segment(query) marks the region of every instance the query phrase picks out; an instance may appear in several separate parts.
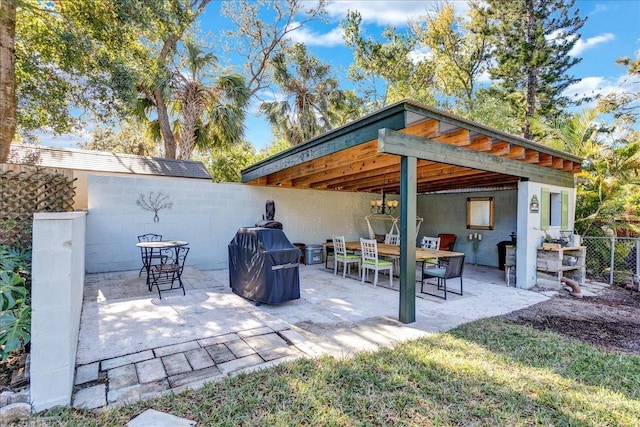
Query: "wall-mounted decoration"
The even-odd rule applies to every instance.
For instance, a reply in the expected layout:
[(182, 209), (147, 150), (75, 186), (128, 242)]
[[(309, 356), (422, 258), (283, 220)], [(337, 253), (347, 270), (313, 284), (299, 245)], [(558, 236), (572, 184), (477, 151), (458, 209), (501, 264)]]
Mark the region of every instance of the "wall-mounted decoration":
[(533, 213), (539, 213), (539, 202), (537, 197), (538, 196), (534, 194), (531, 198), (530, 205), (529, 204), (530, 212)]
[(140, 194), (139, 198), (136, 202), (136, 204), (145, 210), (154, 212), (154, 222), (159, 222), (158, 212), (163, 209), (170, 209), (173, 205), (173, 203), (168, 201), (170, 196), (164, 194), (160, 191), (156, 196), (152, 190), (146, 199), (144, 194)]
[(479, 229), (492, 230), (494, 227), (494, 197), (485, 197), (479, 198), (467, 198), (467, 229)]

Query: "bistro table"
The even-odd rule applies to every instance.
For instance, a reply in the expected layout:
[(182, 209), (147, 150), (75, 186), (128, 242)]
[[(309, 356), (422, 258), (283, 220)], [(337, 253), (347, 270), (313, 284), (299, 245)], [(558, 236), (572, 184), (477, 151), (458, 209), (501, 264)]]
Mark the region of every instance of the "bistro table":
[(144, 264), (147, 274), (146, 283), (148, 287), (149, 291), (152, 291), (151, 287), (150, 272), (152, 260), (154, 256), (154, 252), (157, 250), (156, 258), (159, 258), (162, 249), (167, 249), (174, 248), (176, 251), (176, 259), (178, 252), (178, 248), (189, 245), (188, 241), (178, 240), (164, 240), (160, 241), (139, 242), (135, 245), (144, 251)]

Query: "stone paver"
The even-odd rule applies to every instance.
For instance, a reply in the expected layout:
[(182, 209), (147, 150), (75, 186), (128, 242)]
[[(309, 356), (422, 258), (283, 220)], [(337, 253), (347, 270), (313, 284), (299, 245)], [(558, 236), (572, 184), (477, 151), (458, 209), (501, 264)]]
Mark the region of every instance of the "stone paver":
[(195, 349), (200, 347), (196, 341), (191, 341), (187, 342), (174, 345), (167, 346), (154, 349), (155, 357), (161, 357), (177, 353), (183, 352), (188, 350)]
[(74, 384), (76, 385), (83, 384), (89, 382), (98, 380), (99, 376), (99, 368), (100, 362), (96, 362), (87, 365), (77, 366)]
[(275, 333), (268, 333), (270, 334), (255, 336), (251, 336), (243, 339), (245, 342), (256, 351), (274, 349), (272, 348), (285, 347), (289, 344), (281, 337)]
[(232, 334), (227, 334), (201, 339), (197, 341), (200, 346), (205, 347), (210, 346), (216, 344), (222, 344), (228, 342), (239, 340), (239, 336), (235, 333), (230, 333)]
[(93, 409), (105, 406), (107, 404), (106, 397), (106, 384), (99, 384), (97, 385), (79, 390), (75, 395), (73, 401), (73, 406), (77, 408)]
[(263, 327), (259, 328), (251, 329), (237, 332), (238, 337), (243, 338), (243, 339), (249, 337), (268, 334), (273, 332), (274, 331), (270, 328), (266, 327)]
[(151, 426), (158, 427), (191, 427), (196, 425), (195, 421), (190, 420), (162, 412), (157, 411), (152, 409), (148, 409), (130, 421), (127, 425), (127, 427), (147, 427)]
[(165, 378), (167, 376), (161, 359), (156, 358), (153, 359), (137, 363), (135, 365), (139, 381), (142, 384), (147, 383)]
[(140, 384), (136, 384), (131, 386), (118, 389), (110, 389), (107, 395), (107, 399), (110, 404), (128, 404), (137, 402), (141, 399), (141, 395), (140, 390), (141, 386)]
[(142, 399), (146, 399), (152, 397), (154, 397), (163, 393), (170, 391), (170, 385), (167, 378), (163, 378), (162, 380), (154, 381), (149, 383), (141, 384), (140, 387), (140, 394)]
[(184, 353), (189, 363), (194, 370), (203, 369), (209, 367), (216, 365), (215, 364), (208, 352), (203, 348), (197, 348), (199, 349), (190, 350)]
[(258, 353), (265, 361), (269, 361), (278, 359), (286, 357), (301, 357), (305, 355), (302, 352), (296, 348), (292, 346), (288, 347), (283, 347), (275, 348), (263, 351), (259, 351)]
[(225, 344), (216, 344), (206, 347), (205, 349), (217, 365), (218, 364), (223, 363), (235, 359), (234, 355)]
[(259, 355), (255, 354), (244, 357), (217, 365), (221, 372), (226, 374), (263, 363), (264, 361)]
[(281, 331), (280, 334), (285, 337), (286, 340), (295, 345), (301, 343), (306, 343), (307, 339), (298, 332), (294, 330), (284, 330), (286, 331)]
[[(301, 357), (315, 357), (323, 354), (350, 355), (362, 350), (392, 346), (399, 342), (450, 328), (478, 318), (503, 314), (547, 299), (541, 294), (504, 286), (504, 274), (489, 275), (482, 271), (471, 273), (465, 281), (465, 295), (445, 300), (416, 298), (416, 322), (407, 326), (397, 321), (397, 304), (389, 304), (389, 297), (397, 302), (397, 290), (361, 286), (358, 280), (337, 278), (322, 265), (317, 268), (301, 266), (301, 299), (287, 304), (256, 306), (232, 293), (227, 285), (228, 271), (191, 271), (197, 279), (193, 284), (185, 277), (188, 298), (163, 299), (161, 304), (152, 303), (155, 297), (147, 295), (143, 280), (135, 270), (128, 275), (104, 275), (110, 282), (104, 285), (90, 274), (87, 281), (95, 293), (104, 295), (98, 315), (83, 320), (93, 322), (85, 331), (92, 331), (100, 325), (101, 336), (81, 334), (76, 379), (77, 384), (85, 384), (105, 376), (108, 383), (77, 391), (74, 402), (91, 406), (118, 405), (169, 393), (177, 393), (188, 388), (199, 388), (207, 382), (216, 382), (240, 373), (263, 369)], [(140, 322), (140, 315), (168, 320), (162, 333), (150, 334), (145, 322)], [(214, 289), (209, 285), (211, 276), (218, 278)], [(584, 290), (600, 291), (598, 286), (585, 286)], [(93, 363), (101, 355), (110, 359)], [(95, 297), (84, 301), (95, 304)], [(88, 399), (92, 392), (96, 398)], [(150, 425), (163, 425), (154, 421)]]
[(150, 359), (154, 357), (153, 350), (147, 350), (140, 352), (110, 359), (104, 360), (101, 363), (101, 368), (103, 371), (107, 371), (113, 368)]
[(111, 391), (112, 390), (128, 387), (133, 385), (138, 384), (138, 379), (136, 371), (135, 365), (129, 364), (112, 369), (108, 371), (108, 378)]
[(229, 342), (225, 344), (234, 355), (239, 358), (250, 355), (255, 353), (255, 350), (251, 347), (243, 340), (239, 340), (235, 341)]
[(186, 372), (193, 370), (192, 369), (184, 353), (177, 353), (162, 357), (162, 361), (164, 365), (167, 375), (170, 376), (180, 374)]
[(172, 388), (191, 383), (200, 380), (219, 376), (222, 372), (218, 367), (214, 366), (207, 368), (203, 369), (180, 374), (168, 377), (168, 380)]

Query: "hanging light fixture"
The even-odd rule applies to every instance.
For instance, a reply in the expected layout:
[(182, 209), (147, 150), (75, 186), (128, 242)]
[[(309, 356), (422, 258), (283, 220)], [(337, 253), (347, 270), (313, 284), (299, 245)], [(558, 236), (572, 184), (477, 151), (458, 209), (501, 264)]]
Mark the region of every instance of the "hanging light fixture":
[(391, 215), (395, 214), (399, 205), (399, 200), (386, 200), (386, 196), (383, 190), (381, 190), (381, 199), (371, 199), (370, 201), (371, 213), (383, 215), (386, 214)]

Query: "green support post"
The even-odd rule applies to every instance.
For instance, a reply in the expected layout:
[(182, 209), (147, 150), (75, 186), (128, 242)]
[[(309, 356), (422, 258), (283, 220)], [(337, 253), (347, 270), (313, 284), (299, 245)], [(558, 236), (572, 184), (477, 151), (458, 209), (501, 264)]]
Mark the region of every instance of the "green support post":
[(415, 322), (415, 317), (416, 255), (416, 224), (417, 202), (417, 158), (401, 156), (400, 201), (401, 201), (400, 218), (400, 289), (399, 312), (399, 320), (405, 324)]

